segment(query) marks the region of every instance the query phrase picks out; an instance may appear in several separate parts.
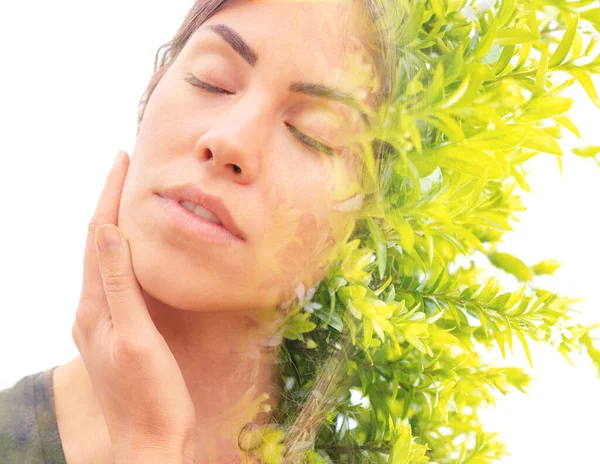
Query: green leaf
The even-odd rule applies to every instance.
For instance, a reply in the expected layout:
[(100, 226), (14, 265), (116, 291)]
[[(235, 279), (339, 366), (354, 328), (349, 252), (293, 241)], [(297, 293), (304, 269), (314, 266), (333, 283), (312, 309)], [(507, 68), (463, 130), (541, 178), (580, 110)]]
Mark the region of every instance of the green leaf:
[(567, 116), (565, 115), (561, 115), (563, 116), (554, 117), (554, 120), (560, 124), (562, 126), (566, 128), (579, 138), (581, 138), (581, 135), (578, 129), (571, 119)]
[(435, 126), (438, 130), (446, 135), (450, 141), (455, 142), (459, 142), (464, 140), (465, 136), (460, 126), (456, 121), (456, 120), (447, 114), (439, 112), (433, 117), (428, 117), (422, 116), (422, 119)]
[(484, 131), (464, 141), (464, 145), (479, 150), (504, 150), (514, 148), (520, 145), (527, 137), (529, 133), (529, 129), (528, 125), (522, 124), (510, 124), (495, 130), (490, 130)]
[(473, 54), (476, 60), (481, 59), (489, 50), (493, 44), (498, 32), (498, 24), (495, 23), (490, 27), (474, 49)]
[(464, 45), (460, 42), (453, 50), (453, 51), (444, 58), (443, 64), (445, 71), (444, 82), (444, 86), (447, 86), (453, 83), (455, 79), (459, 76), (464, 62), (463, 53), (464, 55)]
[(444, 155), (439, 162), (440, 166), (453, 170), (469, 174), (475, 176), (479, 176), (487, 171), (488, 177), (493, 178), (501, 177), (504, 173), (502, 167), (496, 160), (494, 156), (483, 151), (470, 148), (470, 147), (451, 144), (435, 149), (444, 152)]
[(515, 333), (519, 339), (526, 355), (529, 364), (532, 369), (533, 367), (533, 363), (530, 351), (526, 340), (524, 335), (521, 330), (516, 327), (512, 326)]
[(581, 56), (582, 46), (583, 48), (583, 40), (581, 34), (577, 31), (576, 30), (574, 37), (573, 46), (572, 44), (571, 51), (571, 57), (577, 57)]
[(387, 260), (387, 245), (380, 228), (371, 217), (367, 220), (367, 224), (373, 240), (375, 246), (375, 250), (378, 262), (379, 279), (383, 279), (385, 272)]
[(564, 114), (571, 108), (574, 102), (573, 98), (563, 97), (555, 97), (544, 95), (531, 100), (521, 107), (522, 114), (517, 119), (519, 123), (537, 121)]
[(436, 108), (441, 109), (447, 109), (452, 107), (458, 103), (463, 97), (466, 93), (469, 87), (471, 79), (469, 74), (465, 78), (457, 87), (452, 93), (447, 96), (445, 100), (436, 106)]
[(563, 155), (562, 149), (555, 139), (543, 131), (533, 127), (530, 127), (528, 135), (524, 142), (522, 144), (523, 147), (531, 148), (541, 152), (559, 155)]
[(471, 297), (481, 286), (480, 284), (474, 284), (463, 290), (459, 296), (459, 298), (465, 300), (469, 300)]
[(533, 278), (533, 274), (530, 268), (519, 259), (511, 254), (498, 252), (491, 252), (488, 256), (493, 265), (513, 275), (521, 281), (531, 281)]
[(498, 75), (502, 73), (506, 67), (510, 62), (514, 54), (515, 49), (515, 45), (509, 45), (503, 47), (502, 53), (499, 59), (494, 68), (494, 72)]
[(546, 81), (548, 73), (549, 61), (549, 51), (547, 46), (545, 46), (542, 51), (542, 56), (540, 60), (536, 74), (535, 86), (533, 92), (533, 96), (534, 98), (544, 93), (546, 86)]
[(600, 378), (600, 350), (594, 345), (592, 340), (587, 332), (580, 337), (580, 343), (585, 347), (590, 358), (595, 365), (598, 371), (598, 378)]
[(577, 79), (584, 89), (594, 104), (600, 109), (600, 99), (594, 85), (593, 81), (590, 76), (588, 72), (582, 69), (573, 69), (568, 71)]
[(501, 30), (497, 35), (495, 39), (496, 43), (503, 45), (514, 45), (518, 44), (529, 43), (536, 40), (539, 40), (539, 33), (526, 30), (522, 30), (510, 28), (506, 28), (508, 29)]
[(364, 332), (363, 333), (363, 349), (366, 350), (369, 346), (371, 342), (373, 333), (373, 326), (370, 320), (366, 318), (364, 319), (363, 328)]
[(581, 12), (581, 19), (587, 20), (595, 26), (597, 30), (600, 30), (600, 8), (591, 8), (593, 9), (588, 9)]
[(591, 56), (591, 55), (598, 43), (600, 43), (600, 39), (596, 38), (593, 38), (589, 43), (586, 48), (584, 55), (587, 57)]
[(500, 8), (497, 15), (497, 23), (499, 28), (503, 28), (509, 22), (515, 11), (517, 11), (517, 5), (516, 0), (503, 0), (500, 4)]
[(582, 147), (574, 148), (573, 147), (572, 152), (575, 154), (581, 157), (587, 158), (594, 157), (600, 153), (600, 146), (594, 145), (590, 145)]
[(292, 316), (292, 317), (288, 322), (284, 330), (284, 337), (293, 340), (303, 340), (302, 334), (305, 333), (310, 332), (316, 328), (316, 324), (307, 319), (312, 315), (307, 312), (299, 312)]
[(515, 69), (517, 69), (521, 67), (526, 61), (528, 59), (532, 49), (532, 45), (531, 42), (527, 42), (522, 45), (519, 54), (519, 59), (517, 63), (516, 64)]
[(398, 438), (393, 445), (391, 453), (389, 457), (388, 464), (408, 464), (410, 460), (412, 437), (409, 425), (408, 429), (403, 426), (399, 429), (401, 430), (400, 434)]
[(410, 253), (414, 248), (415, 238), (415, 234), (412, 228), (405, 219), (400, 213), (396, 211), (391, 211), (387, 217), (391, 226), (398, 232), (400, 239), (401, 246)]
[(580, 17), (578, 11), (571, 21), (570, 21), (569, 25), (558, 46), (553, 54), (550, 59), (548, 65), (551, 68), (558, 66), (563, 63), (569, 53), (571, 49), (576, 35)]
[(443, 63), (439, 62), (434, 72), (433, 77), (429, 85), (427, 90), (428, 100), (429, 103), (434, 105), (439, 102), (443, 100), (444, 96), (444, 72)]
[(531, 267), (532, 271), (537, 275), (553, 275), (556, 270), (560, 268), (562, 264), (558, 261), (550, 259), (539, 262)]

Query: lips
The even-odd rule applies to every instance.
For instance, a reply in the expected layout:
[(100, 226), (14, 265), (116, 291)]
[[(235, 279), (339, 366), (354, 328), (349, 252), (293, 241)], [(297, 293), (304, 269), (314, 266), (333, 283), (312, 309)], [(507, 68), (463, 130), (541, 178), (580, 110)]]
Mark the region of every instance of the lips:
[(159, 195), (177, 202), (188, 201), (201, 206), (217, 217), (222, 226), (226, 229), (233, 235), (243, 240), (246, 240), (245, 234), (238, 226), (221, 198), (207, 194), (201, 190), (195, 185), (191, 183), (187, 183), (171, 187), (164, 190)]

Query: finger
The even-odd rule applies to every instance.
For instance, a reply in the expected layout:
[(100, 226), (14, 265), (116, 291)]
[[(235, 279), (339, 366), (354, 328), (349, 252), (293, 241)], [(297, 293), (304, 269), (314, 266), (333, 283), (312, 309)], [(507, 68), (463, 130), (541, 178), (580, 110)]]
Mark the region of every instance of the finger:
[(117, 225), (120, 200), (121, 200), (122, 190), (129, 164), (129, 158), (125, 151), (119, 151), (111, 168), (96, 206), (96, 209), (88, 226), (88, 233), (85, 248), (84, 260), (83, 283), (81, 297), (90, 301), (99, 301), (104, 298), (104, 293), (102, 281), (99, 271), (96, 250), (95, 230), (99, 227), (105, 224), (112, 224)]
[(132, 263), (129, 245), (116, 226), (112, 225), (104, 225), (96, 230), (97, 249), (99, 265), (103, 286), (115, 331), (126, 336), (133, 341), (145, 336), (149, 330), (157, 330), (148, 312), (139, 283), (136, 278)]

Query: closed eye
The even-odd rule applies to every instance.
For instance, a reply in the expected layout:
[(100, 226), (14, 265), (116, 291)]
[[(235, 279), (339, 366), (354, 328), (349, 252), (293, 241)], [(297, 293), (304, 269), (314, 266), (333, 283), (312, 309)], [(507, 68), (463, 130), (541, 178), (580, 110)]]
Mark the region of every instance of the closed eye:
[[(286, 123), (286, 125), (292, 134), (294, 134), (299, 141), (312, 150), (325, 153), (329, 155), (334, 155), (335, 149), (323, 144), (299, 131), (293, 126)], [(228, 95), (233, 95), (233, 93), (221, 88), (213, 86), (212, 85), (198, 79), (191, 74), (184, 78), (192, 85), (212, 93)]]
[(291, 132), (305, 145), (314, 150), (325, 153), (329, 155), (333, 155), (335, 150), (334, 149), (319, 142), (307, 136), (301, 132), (296, 129), (295, 127), (290, 125), (286, 123), (286, 125)]
[(213, 86), (205, 82), (201, 81), (191, 74), (187, 76), (184, 79), (194, 86), (198, 87), (213, 93), (218, 93), (222, 94), (233, 95), (233, 93), (218, 87)]

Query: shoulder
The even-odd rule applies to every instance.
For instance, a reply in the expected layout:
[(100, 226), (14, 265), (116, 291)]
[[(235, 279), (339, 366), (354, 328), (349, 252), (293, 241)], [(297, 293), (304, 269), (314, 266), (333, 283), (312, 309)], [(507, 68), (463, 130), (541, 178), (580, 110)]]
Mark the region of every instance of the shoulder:
[(0, 463), (5, 464), (17, 464), (36, 463), (53, 464), (64, 463), (60, 458), (60, 442), (53, 405), (51, 379), (52, 369), (23, 377), (11, 387), (0, 391)]

